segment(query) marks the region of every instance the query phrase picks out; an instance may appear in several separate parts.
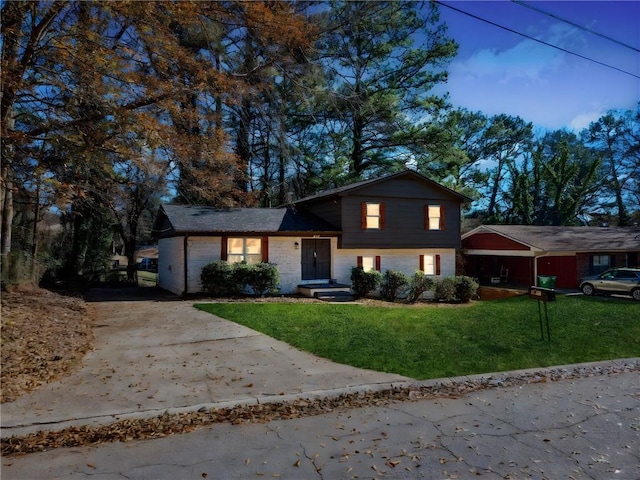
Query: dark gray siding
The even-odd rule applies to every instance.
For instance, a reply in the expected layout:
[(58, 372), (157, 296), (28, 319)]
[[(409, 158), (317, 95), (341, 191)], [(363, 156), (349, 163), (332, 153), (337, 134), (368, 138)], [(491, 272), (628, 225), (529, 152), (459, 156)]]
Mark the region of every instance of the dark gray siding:
[[(445, 190), (434, 188), (424, 182), (406, 179), (397, 179), (362, 189), (342, 198), (342, 248), (460, 248), (460, 201)], [(361, 225), (361, 202), (385, 202), (385, 226), (383, 230), (362, 230)], [(424, 205), (443, 205), (445, 209), (445, 230), (424, 230)]]
[(303, 208), (304, 208), (322, 219), (339, 228), (341, 227), (342, 219), (341, 198), (337, 196), (304, 205)]

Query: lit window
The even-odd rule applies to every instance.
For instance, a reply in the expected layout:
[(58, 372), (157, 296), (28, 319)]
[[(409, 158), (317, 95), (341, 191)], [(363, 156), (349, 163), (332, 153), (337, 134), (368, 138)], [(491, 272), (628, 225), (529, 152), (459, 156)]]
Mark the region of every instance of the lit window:
[(375, 269), (375, 257), (371, 256), (363, 256), (362, 259), (362, 267), (364, 271), (376, 270)]
[(239, 263), (244, 261), (249, 264), (256, 264), (262, 262), (261, 239), (259, 238), (228, 238), (228, 250), (227, 261), (231, 263)]
[(436, 273), (436, 269), (435, 256), (433, 255), (424, 255), (423, 258), (424, 258), (423, 263), (423, 272), (427, 275), (435, 275)]
[(428, 230), (441, 230), (441, 207), (438, 205), (428, 205)]
[(366, 229), (380, 229), (380, 216), (381, 218), (380, 209), (380, 204), (376, 203), (366, 203)]

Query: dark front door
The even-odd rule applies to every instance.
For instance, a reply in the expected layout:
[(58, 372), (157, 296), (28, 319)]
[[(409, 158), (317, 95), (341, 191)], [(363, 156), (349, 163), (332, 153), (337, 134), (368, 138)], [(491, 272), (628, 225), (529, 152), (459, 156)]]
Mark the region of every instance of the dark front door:
[(331, 278), (331, 245), (329, 239), (302, 239), (302, 280), (327, 280)]

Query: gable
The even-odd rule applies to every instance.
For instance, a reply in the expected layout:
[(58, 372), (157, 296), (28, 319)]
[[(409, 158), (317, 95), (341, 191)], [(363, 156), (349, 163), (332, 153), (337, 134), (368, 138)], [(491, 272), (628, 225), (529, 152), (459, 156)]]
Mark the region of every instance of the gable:
[(522, 250), (527, 251), (531, 249), (528, 246), (495, 233), (476, 233), (467, 237), (462, 240), (462, 248), (472, 250), (502, 250), (517, 251)]

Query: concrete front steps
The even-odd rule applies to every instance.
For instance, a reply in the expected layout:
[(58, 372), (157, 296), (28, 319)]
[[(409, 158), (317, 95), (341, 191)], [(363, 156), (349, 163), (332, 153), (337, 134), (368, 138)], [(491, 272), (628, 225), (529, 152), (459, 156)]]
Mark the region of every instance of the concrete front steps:
[(324, 301), (333, 302), (346, 302), (353, 301), (353, 296), (351, 293), (350, 285), (331, 283), (323, 283), (321, 284), (308, 284), (298, 285), (298, 292), (302, 295), (309, 297), (314, 297)]

